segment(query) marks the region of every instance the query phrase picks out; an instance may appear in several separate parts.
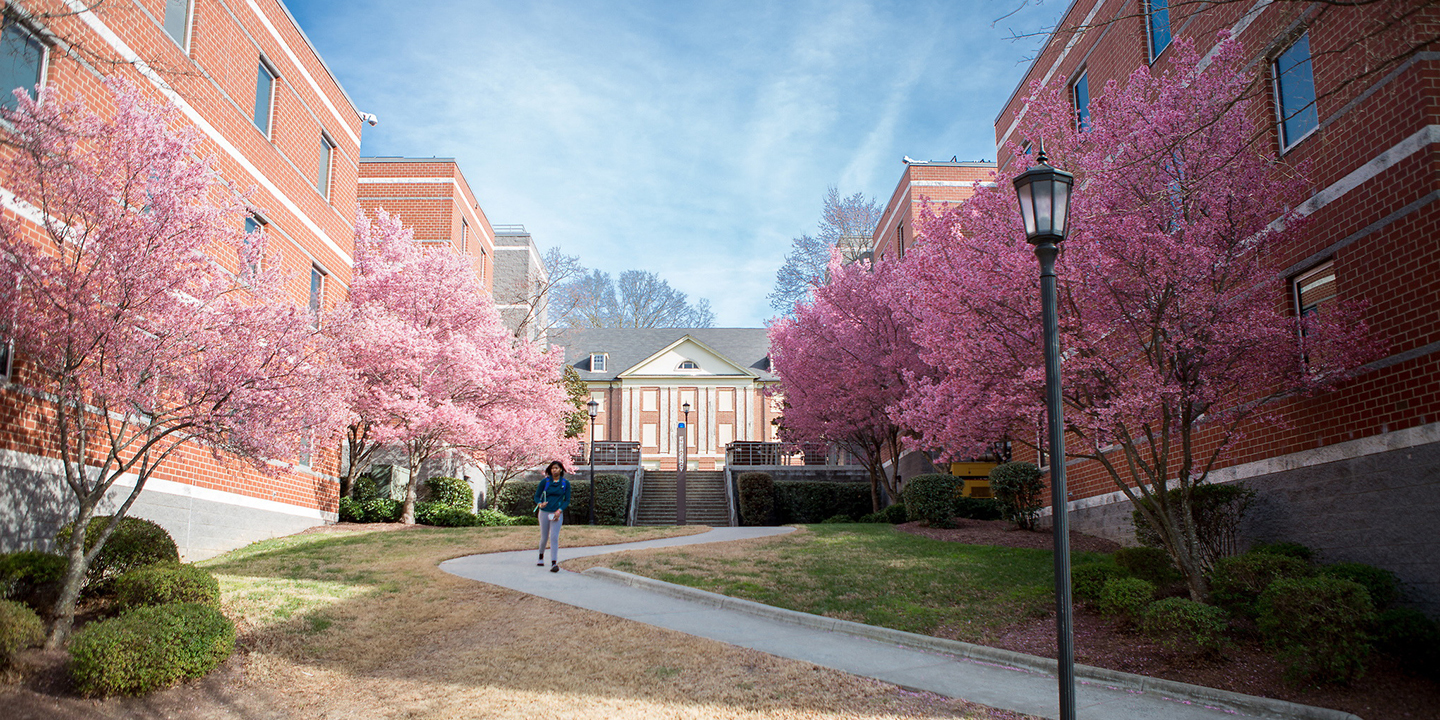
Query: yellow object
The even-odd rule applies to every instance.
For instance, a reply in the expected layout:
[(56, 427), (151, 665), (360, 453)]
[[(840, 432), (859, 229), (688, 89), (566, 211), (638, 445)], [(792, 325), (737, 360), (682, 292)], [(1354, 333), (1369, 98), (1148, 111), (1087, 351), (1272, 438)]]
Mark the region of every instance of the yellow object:
[(996, 467), (998, 463), (988, 462), (956, 462), (950, 464), (950, 474), (963, 480), (964, 486), (962, 492), (963, 497), (992, 498), (988, 477), (990, 470)]

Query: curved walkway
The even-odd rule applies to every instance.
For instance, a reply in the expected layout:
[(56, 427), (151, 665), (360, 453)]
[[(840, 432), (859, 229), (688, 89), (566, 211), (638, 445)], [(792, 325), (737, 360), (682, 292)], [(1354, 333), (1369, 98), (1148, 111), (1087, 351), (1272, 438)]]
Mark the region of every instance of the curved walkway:
[[(553, 573), (534, 564), (535, 550), (466, 556), (441, 563), (440, 568), (451, 574), (512, 589), (574, 606), (916, 689), (959, 698), (997, 708), (1051, 718), (1059, 717), (1053, 660), (785, 610), (605, 569)], [(1358, 720), (1355, 715), (1077, 665), (1077, 713), (1083, 720), (1205, 720), (1244, 717)], [(717, 528), (697, 535), (603, 546), (562, 548), (561, 560), (635, 549), (665, 547), (766, 537), (794, 531), (791, 527), (769, 528)]]

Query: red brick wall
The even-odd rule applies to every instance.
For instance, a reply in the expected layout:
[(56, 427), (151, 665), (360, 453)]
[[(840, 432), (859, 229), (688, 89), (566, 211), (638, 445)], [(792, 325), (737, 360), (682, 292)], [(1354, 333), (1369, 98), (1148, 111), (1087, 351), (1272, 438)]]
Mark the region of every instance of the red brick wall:
[[(872, 239), (872, 249), (876, 259), (901, 257), (915, 242), (916, 223), (927, 203), (933, 212), (940, 213), (947, 206), (958, 204), (974, 195), (978, 183), (993, 182), (994, 163), (947, 163), (925, 164), (907, 164), (896, 188), (884, 209)], [(899, 245), (903, 232), (903, 248)]]
[[(364, 158), (360, 165), (360, 206), (370, 213), (380, 208), (401, 216), (404, 223), (414, 229), (417, 241), (445, 243), (456, 252), (467, 256), (486, 290), (493, 291), (495, 247), (493, 229), (457, 164), (450, 160), (416, 160), (401, 158)], [(462, 220), (469, 229), (464, 232), (469, 242), (462, 242)], [(414, 182), (432, 179), (436, 182)]]

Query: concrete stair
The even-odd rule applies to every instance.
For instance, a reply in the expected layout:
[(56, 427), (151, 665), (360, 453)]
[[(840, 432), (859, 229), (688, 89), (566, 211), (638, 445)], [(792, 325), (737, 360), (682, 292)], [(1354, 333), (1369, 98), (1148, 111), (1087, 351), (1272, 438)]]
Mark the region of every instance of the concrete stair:
[[(726, 497), (723, 471), (692, 471), (686, 472), (686, 498), (687, 524), (729, 527), (729, 504)], [(645, 471), (637, 511), (636, 525), (674, 525), (676, 520), (676, 471)]]

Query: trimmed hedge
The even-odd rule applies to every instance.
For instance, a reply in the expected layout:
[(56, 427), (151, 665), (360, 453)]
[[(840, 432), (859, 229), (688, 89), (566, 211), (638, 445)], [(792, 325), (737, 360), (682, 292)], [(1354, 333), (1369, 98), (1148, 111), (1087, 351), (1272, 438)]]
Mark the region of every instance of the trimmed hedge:
[(37, 610), (50, 607), (58, 596), (58, 591), (68, 565), (67, 559), (57, 554), (35, 551), (21, 551), (16, 553), (0, 554), (0, 599), (8, 599), (22, 602)]
[(1001, 518), (1014, 523), (1017, 527), (1028, 530), (1035, 529), (1039, 511), (1044, 505), (1043, 495), (1046, 485), (1043, 479), (1044, 474), (1031, 462), (1009, 462), (997, 466), (991, 470), (988, 476), (992, 492), (1000, 507)]
[(866, 523), (879, 523), (900, 524), (906, 522), (906, 512), (903, 503), (897, 503), (889, 506), (878, 512), (868, 514), (861, 517), (859, 522)]
[(90, 624), (75, 634), (70, 644), (70, 673), (78, 689), (86, 695), (141, 694), (171, 685), (183, 679), (200, 677), (211, 671), (232, 654), (236, 637), (234, 626), (218, 609), (201, 604), (184, 603), (136, 608), (116, 618)]
[(136, 568), (115, 579), (116, 605), (120, 609), (180, 603), (196, 603), (216, 608), (220, 607), (220, 590), (217, 580), (207, 571), (194, 565), (165, 563)]
[(1003, 519), (1004, 510), (1002, 505), (998, 500), (991, 498), (978, 498), (959, 496), (954, 501), (953, 516), (961, 518), (986, 521)]
[[(595, 497), (596, 507), (596, 524), (601, 525), (624, 525), (628, 511), (631, 481), (627, 476), (616, 474), (597, 474), (596, 479)], [(505, 486), (496, 500), (496, 509), (509, 517), (536, 517), (534, 496), (540, 482), (523, 482), (511, 481)], [(586, 524), (588, 520), (590, 487), (588, 478), (567, 477), (571, 488), (571, 501), (565, 512), (565, 525)]]
[(1217, 561), (1210, 577), (1211, 589), (1209, 601), (1238, 615), (1255, 617), (1258, 612), (1257, 600), (1277, 580), (1302, 578), (1313, 574), (1310, 566), (1303, 561), (1289, 556), (1253, 552), (1230, 558), (1223, 558)]
[(341, 497), (338, 502), (338, 521), (345, 522), (360, 523), (365, 522), (364, 515), (363, 502), (352, 497)]
[(1173, 597), (1155, 601), (1142, 613), (1141, 630), (1160, 641), (1162, 645), (1174, 651), (1218, 655), (1225, 647), (1224, 634), (1227, 628), (1226, 613), (1219, 608), (1196, 602), (1187, 598)]
[(1124, 547), (1114, 553), (1115, 563), (1131, 575), (1145, 580), (1160, 588), (1179, 582), (1183, 578), (1166, 551), (1157, 548), (1147, 547)]
[(1393, 572), (1359, 562), (1345, 562), (1317, 567), (1317, 571), (1320, 575), (1345, 579), (1358, 583), (1366, 589), (1376, 609), (1383, 611), (1399, 599), (1400, 591), (1399, 579)]
[(1142, 579), (1130, 577), (1121, 577), (1106, 581), (1102, 587), (1099, 600), (1100, 609), (1104, 614), (1121, 616), (1132, 621), (1138, 620), (1154, 599), (1155, 589), (1154, 585)]
[(931, 527), (944, 528), (952, 527), (956, 500), (963, 488), (963, 482), (955, 476), (944, 474), (922, 474), (910, 478), (906, 483), (902, 493), (909, 521), (927, 521)]
[(739, 475), (737, 480), (739, 499), (739, 513), (743, 526), (759, 526), (770, 525), (773, 519), (775, 502), (775, 482), (770, 474), (762, 472), (747, 472)]
[(19, 651), (38, 645), (44, 640), (44, 626), (37, 614), (23, 603), (5, 600), (0, 600), (0, 667), (7, 665)]
[(368, 523), (391, 523), (399, 521), (403, 510), (403, 503), (388, 498), (376, 497), (362, 502), (360, 505), (362, 521)]
[(774, 481), (774, 507), (777, 525), (819, 523), (839, 515), (844, 515), (853, 520), (867, 514), (872, 506), (869, 484), (803, 481)]
[(1286, 678), (1296, 682), (1311, 681), (1345, 683), (1363, 676), (1372, 649), (1367, 631), (1374, 624), (1376, 616), (1368, 594), (1360, 584), (1339, 578), (1318, 576), (1317, 577), (1277, 579), (1263, 592), (1259, 601), (1258, 626), (1267, 643), (1276, 649), (1278, 658), (1288, 663)]
[(1103, 563), (1088, 563), (1072, 567), (1071, 578), (1073, 597), (1090, 602), (1098, 602), (1104, 585), (1110, 580), (1128, 576), (1124, 570), (1114, 565)]
[[(135, 568), (162, 562), (179, 563), (179, 556), (176, 544), (167, 531), (156, 523), (139, 518), (125, 516), (87, 569), (87, 581), (93, 583), (107, 580)], [(98, 516), (91, 519), (87, 527), (84, 546), (87, 553), (91, 551), (112, 516)], [(57, 533), (56, 540), (59, 547), (68, 547), (75, 525), (70, 522)]]
[(1379, 614), (1376, 624), (1376, 644), (1381, 651), (1395, 657), (1406, 670), (1420, 675), (1440, 679), (1440, 625), (1421, 612), (1411, 608), (1392, 608)]
[(1251, 548), (1250, 553), (1261, 553), (1288, 556), (1307, 562), (1313, 562), (1317, 554), (1315, 550), (1297, 542), (1284, 541), (1280, 542), (1257, 544)]
[(480, 522), (479, 518), (467, 510), (438, 502), (428, 501), (416, 502), (415, 509), (415, 520), (417, 524), (444, 527), (463, 527), (478, 526)]
[(474, 491), (464, 479), (442, 476), (436, 476), (425, 481), (424, 486), (425, 491), (424, 496), (425, 500), (434, 503), (467, 511), (472, 510), (475, 506)]

